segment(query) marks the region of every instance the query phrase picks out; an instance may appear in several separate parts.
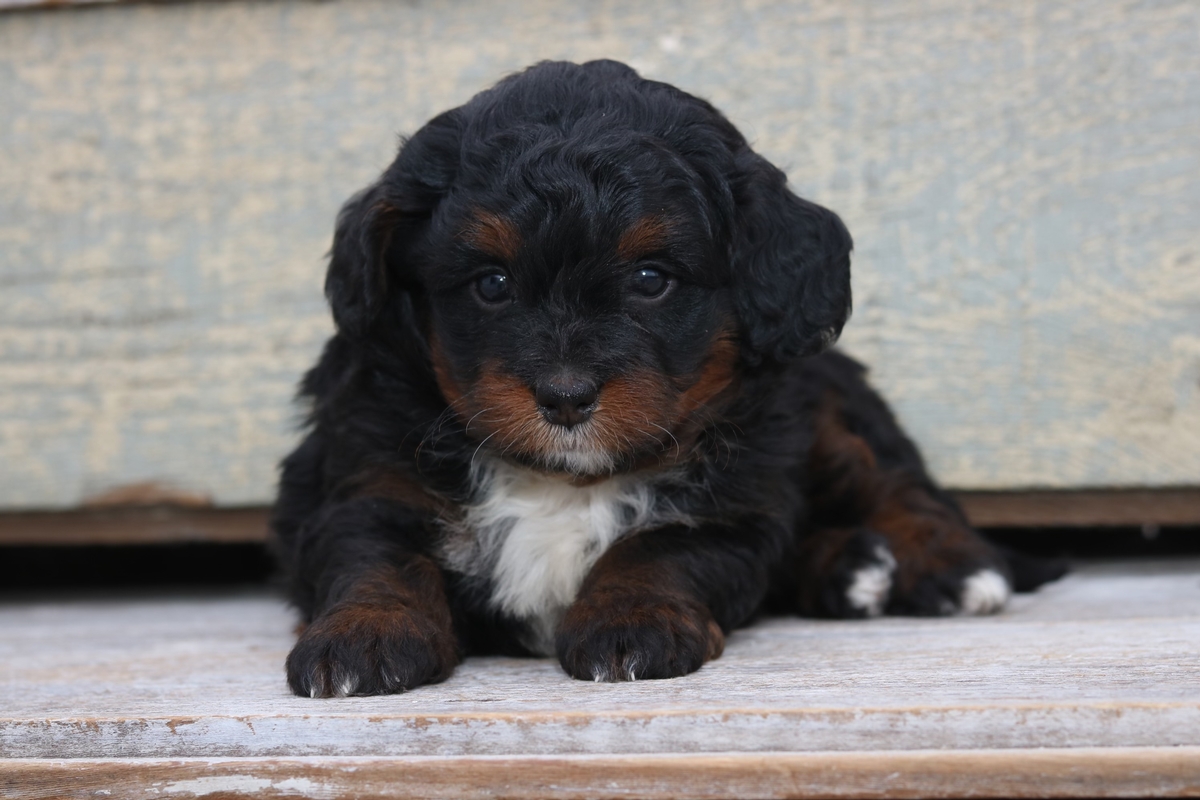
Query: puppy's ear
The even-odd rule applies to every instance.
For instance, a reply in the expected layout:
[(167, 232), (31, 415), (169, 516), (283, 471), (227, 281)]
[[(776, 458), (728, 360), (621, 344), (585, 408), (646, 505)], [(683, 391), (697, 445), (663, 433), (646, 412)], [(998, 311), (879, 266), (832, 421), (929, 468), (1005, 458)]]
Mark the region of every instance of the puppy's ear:
[(407, 260), (414, 243), (427, 227), (436, 206), (448, 192), (456, 174), (460, 131), (456, 112), (447, 112), (434, 119), (403, 145), (396, 159), (376, 183), (351, 198), (343, 207), (338, 215), (325, 288), (338, 331), (351, 339), (361, 338), (387, 303), (390, 293), (403, 289), (414, 279)]
[(352, 339), (360, 338), (382, 307), (388, 288), (387, 252), (392, 232), (390, 215), (379, 183), (360, 192), (349, 200), (338, 214), (329, 268), (326, 275), (325, 290), (338, 331)]
[(748, 359), (753, 363), (767, 362), (784, 363), (822, 351), (836, 341), (851, 311), (850, 268), (851, 237), (836, 213), (802, 199), (787, 189), (785, 174), (747, 148), (737, 155), (738, 173), (734, 188), (736, 211), (732, 259), (734, 300), (742, 323)]

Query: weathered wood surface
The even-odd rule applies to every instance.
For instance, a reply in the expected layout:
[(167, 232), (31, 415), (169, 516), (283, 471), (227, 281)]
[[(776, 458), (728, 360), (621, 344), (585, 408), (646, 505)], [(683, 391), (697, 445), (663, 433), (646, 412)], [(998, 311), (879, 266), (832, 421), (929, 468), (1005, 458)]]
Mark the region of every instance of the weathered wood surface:
[(204, 509), (184, 509), (172, 507), (133, 508), (50, 512), (21, 512), (0, 514), (0, 546), (21, 545), (123, 545), (189, 542), (214, 542), (227, 543), (262, 542), (267, 539), (269, 511), (263, 508), (239, 509), (216, 508)]
[(540, 58), (615, 57), (714, 100), (771, 157), (787, 168), (798, 191), (841, 212), (856, 238), (856, 316), (847, 330), (846, 345), (874, 365), (875, 375), (947, 484), (965, 488), (1195, 485), (1200, 479), (1200, 186), (1200, 5), (1188, 0), (1141, 4), (929, 0), (723, 3), (519, 0), (412, 3), (359, 0), (308, 4), (242, 2), (127, 5), (0, 14), (0, 508), (68, 507), (122, 484), (162, 480), (226, 506), (267, 502), (277, 461), (294, 440), (291, 390), (330, 329), (319, 286), (335, 208), (385, 166), (401, 133), (511, 71)]
[[(185, 542), (262, 542), (267, 539), (269, 508), (194, 508), (154, 505), (33, 512), (0, 513), (0, 545), (60, 545), (143, 544)], [(1058, 527), (1200, 526), (1200, 489), (1019, 492), (960, 492), (955, 495), (973, 524), (983, 527)]]
[(807, 752), (1200, 746), (1200, 562), (1088, 567), (1036, 595), (1017, 597), (1010, 610), (994, 618), (890, 619), (861, 623), (771, 619), (734, 634), (723, 657), (684, 679), (600, 685), (570, 680), (551, 659), (469, 658), (448, 682), (389, 697), (313, 700), (290, 696), (281, 673), (295, 619), (279, 600), (261, 595), (7, 602), (0, 611), (0, 755), (10, 758), (88, 758), (440, 757)]
[(762, 798), (1177, 797), (1200, 796), (1200, 747), (1176, 748), (1083, 748), (1067, 750), (1025, 749), (978, 751), (890, 751), (867, 753), (792, 753), (616, 756), (443, 758), (439, 757), (179, 760), (121, 759), (16, 760), (0, 764), (0, 786), (12, 800), (109, 796), (129, 800), (200, 797), (439, 798), (470, 800), (477, 798), (644, 798), (651, 800)]
[(1028, 526), (1089, 527), (1158, 525), (1165, 526), (1200, 526), (1200, 488), (1186, 489), (1104, 490), (983, 492), (958, 492), (955, 496), (973, 524), (980, 527), (1024, 527)]

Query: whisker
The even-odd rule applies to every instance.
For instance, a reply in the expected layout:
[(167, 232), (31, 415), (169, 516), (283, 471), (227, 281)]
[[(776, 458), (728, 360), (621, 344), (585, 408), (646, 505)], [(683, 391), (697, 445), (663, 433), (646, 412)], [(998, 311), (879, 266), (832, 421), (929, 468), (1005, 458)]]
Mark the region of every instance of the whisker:
[(479, 452), (486, 443), (493, 437), (497, 435), (498, 431), (496, 431), (489, 435), (483, 440), (478, 445), (473, 453), (469, 463), (470, 468), (474, 468), (475, 464), (475, 460)]
[[(439, 434), (441, 430), (454, 414), (452, 407), (447, 406), (433, 421), (422, 437), (414, 451), (414, 458), (419, 459), (422, 451), (426, 444)], [(403, 446), (403, 440), (400, 445)]]
[(496, 406), (490, 406), (479, 411), (471, 417), (464, 425), (464, 431), (469, 432), (470, 425), (480, 416), (490, 411), (495, 410)]
[(649, 424), (661, 430), (669, 436), (674, 443), (675, 448), (678, 449), (681, 447), (680, 443), (673, 433), (665, 427), (656, 423), (652, 420), (646, 419)]

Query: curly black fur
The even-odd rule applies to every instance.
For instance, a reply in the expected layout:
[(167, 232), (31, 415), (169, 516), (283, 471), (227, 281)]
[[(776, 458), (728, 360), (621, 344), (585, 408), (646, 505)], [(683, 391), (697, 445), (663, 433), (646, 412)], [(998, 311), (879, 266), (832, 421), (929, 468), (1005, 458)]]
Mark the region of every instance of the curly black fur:
[[(300, 392), (313, 406), (306, 439), (285, 461), (272, 530), (308, 624), (287, 664), (292, 690), (313, 696), (400, 691), (447, 676), (464, 653), (555, 651), (569, 675), (609, 680), (682, 675), (721, 653), (724, 634), (765, 607), (828, 616), (994, 610), (1012, 577), (1007, 559), (970, 529), (954, 502), (934, 485), (916, 451), (853, 360), (825, 349), (837, 339), (850, 312), (850, 236), (837, 215), (788, 191), (784, 174), (753, 151), (737, 130), (708, 103), (612, 62), (538, 64), (432, 120), (407, 141), (380, 179), (348, 202), (338, 218), (326, 286), (337, 330)], [(574, 557), (529, 564), (587, 565), (568, 603), (522, 614), (503, 591), (541, 598), (529, 575), (503, 576), (472, 512), (498, 493), (497, 475), (533, 486), (520, 497), (551, 496), (569, 504), (591, 496), (621, 519), (605, 543), (587, 540)], [(499, 538), (538, 508), (496, 522)]]

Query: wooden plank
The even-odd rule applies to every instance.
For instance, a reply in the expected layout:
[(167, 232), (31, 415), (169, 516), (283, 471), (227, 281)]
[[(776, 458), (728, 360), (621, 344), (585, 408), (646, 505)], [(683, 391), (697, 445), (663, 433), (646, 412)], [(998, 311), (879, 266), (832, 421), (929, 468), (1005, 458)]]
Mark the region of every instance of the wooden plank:
[(1200, 797), (1200, 747), (1172, 748), (1084, 748), (1068, 750), (1022, 749), (963, 752), (927, 751), (886, 751), (871, 753), (794, 753), (474, 758), (342, 758), (202, 760), (198, 759), (20, 760), (0, 762), (0, 788), (13, 800), (40, 798), (93, 798), (98, 794), (120, 798), (203, 797), (441, 798), (469, 800), (476, 798), (686, 798), (867, 798)]
[[(0, 545), (57, 545), (146, 544), (180, 542), (249, 543), (266, 541), (269, 510), (261, 507), (239, 508), (205, 508), (196, 504), (186, 508), (175, 504), (134, 505), (128, 506), (115, 504), (70, 511), (0, 513)], [(981, 527), (1040, 527), (1189, 526), (1200, 525), (1200, 488), (1177, 489), (992, 492), (959, 492), (955, 495), (974, 524)]]
[(958, 492), (956, 496), (973, 524), (980, 527), (1098, 527), (1155, 525), (1160, 526), (1200, 526), (1200, 488), (1187, 487), (1174, 489), (1104, 489), (1065, 491)]
[(103, 5), (121, 2), (134, 2), (138, 0), (0, 0), (0, 11), (47, 9), (67, 8), (80, 6)]
[(395, 696), (314, 700), (292, 696), (284, 683), (283, 661), (294, 639), (295, 618), (282, 601), (262, 594), (28, 601), (0, 604), (0, 755), (11, 758), (203, 758), (647, 755), (664, 754), (1112, 747), (1200, 746), (1200, 560), (1088, 566), (1036, 595), (1016, 597), (1006, 612), (989, 618), (887, 619), (862, 622), (769, 619), (731, 635), (725, 655), (692, 675), (670, 681), (600, 684), (570, 680), (553, 659), (468, 658), (447, 682)]
[(947, 486), (980, 489), (1185, 485), (1200, 476), (1200, 229), (1197, 225), (1200, 109), (1200, 2), (1173, 0), (1150, 3), (870, 0), (818, 3), (466, 0), (449, 3), (354, 0), (296, 4), (234, 1), (215, 3), (122, 4), (71, 13), (36, 11), (0, 15), (0, 154), (0, 507), (72, 508), (97, 490), (155, 478), (171, 480), (226, 507), (269, 503), (280, 457), (297, 442), (294, 388), (331, 330), (320, 282), (337, 207), (381, 172), (394, 154), (396, 138), (509, 73), (542, 58), (617, 58), (716, 102), (764, 153), (787, 169), (798, 192), (840, 212), (854, 236), (855, 311), (843, 344), (863, 360)]
[(80, 545), (153, 544), (184, 542), (238, 543), (263, 542), (267, 536), (267, 510), (262, 508), (201, 509), (164, 506), (89, 509), (67, 512), (24, 512), (0, 514), (0, 545)]

